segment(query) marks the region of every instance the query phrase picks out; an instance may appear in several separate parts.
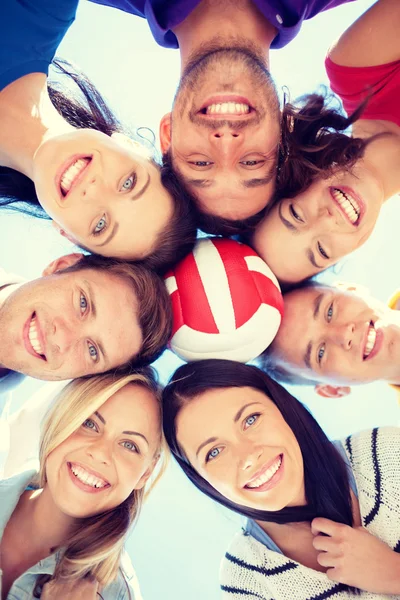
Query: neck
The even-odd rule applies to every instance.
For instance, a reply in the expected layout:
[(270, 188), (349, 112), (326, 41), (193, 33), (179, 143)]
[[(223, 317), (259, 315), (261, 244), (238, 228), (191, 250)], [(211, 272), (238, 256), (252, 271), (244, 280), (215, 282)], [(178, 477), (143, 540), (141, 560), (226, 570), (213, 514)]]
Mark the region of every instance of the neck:
[(73, 518), (61, 512), (55, 504), (49, 490), (48, 486), (45, 486), (43, 490), (28, 491), (16, 509), (18, 511), (17, 520), (20, 531), (26, 530), (27, 538), (29, 538), (32, 549), (39, 555), (45, 557), (53, 553), (54, 549), (63, 546), (70, 535), (73, 533), (76, 522)]
[(71, 129), (54, 107), (49, 97), (47, 87), (47, 78), (44, 74), (34, 73), (20, 78), (5, 88), (0, 94), (0, 165), (17, 170), (33, 180), (33, 166), (35, 154), (40, 145), (49, 138)]
[[(181, 59), (181, 74), (193, 55), (197, 53), (199, 49), (211, 43), (215, 44), (216, 40), (221, 47), (238, 45), (238, 32), (240, 32), (240, 44), (244, 45), (246, 38), (252, 46), (256, 46), (260, 54), (264, 54), (267, 66), (269, 66), (269, 49), (277, 31), (257, 8), (251, 0), (202, 0), (186, 19), (175, 28), (174, 32), (178, 39)], [(223, 21), (223, 28), (220, 26)]]

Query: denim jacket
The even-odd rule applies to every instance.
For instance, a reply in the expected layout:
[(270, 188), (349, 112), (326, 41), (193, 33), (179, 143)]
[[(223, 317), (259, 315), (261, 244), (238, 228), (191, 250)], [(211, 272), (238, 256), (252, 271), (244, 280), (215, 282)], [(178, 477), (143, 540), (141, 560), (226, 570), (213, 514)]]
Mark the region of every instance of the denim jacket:
[[(17, 505), (20, 497), (36, 475), (36, 471), (30, 470), (18, 474), (8, 479), (0, 480), (0, 545), (6, 525)], [(37, 576), (43, 574), (53, 574), (59, 554), (55, 553), (37, 563), (15, 580), (5, 600), (33, 600), (33, 592), (36, 582)], [(142, 600), (136, 576), (129, 559), (126, 554), (123, 561), (124, 577), (120, 574), (114, 582), (99, 591), (98, 600)], [(2, 572), (0, 568), (0, 598), (2, 583)]]

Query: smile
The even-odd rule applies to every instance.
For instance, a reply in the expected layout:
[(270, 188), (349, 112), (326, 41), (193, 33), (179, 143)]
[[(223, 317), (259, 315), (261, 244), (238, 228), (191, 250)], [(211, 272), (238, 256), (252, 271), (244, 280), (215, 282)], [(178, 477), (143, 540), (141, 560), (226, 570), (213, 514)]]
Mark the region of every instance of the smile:
[(256, 489), (263, 488), (262, 492), (263, 491), (272, 487), (273, 480), (280, 469), (282, 464), (283, 459), (283, 455), (281, 453), (272, 463), (268, 463), (249, 480), (244, 487), (247, 489)]
[(212, 104), (201, 110), (202, 114), (211, 115), (211, 114), (226, 115), (244, 115), (249, 113), (251, 109), (249, 105), (231, 102), (226, 103), (222, 103)]
[(347, 220), (354, 226), (359, 224), (362, 209), (361, 203), (347, 188), (345, 192), (343, 189), (339, 188), (331, 187), (331, 193), (332, 197)]
[(110, 483), (106, 480), (102, 478), (78, 464), (69, 462), (68, 465), (69, 470), (72, 475), (72, 477), (76, 479), (76, 483), (80, 483), (79, 487), (85, 486), (86, 487), (93, 490), (98, 490), (110, 487)]
[(366, 334), (364, 338), (363, 351), (363, 360), (371, 360), (379, 351), (382, 345), (383, 339), (383, 334), (381, 329), (375, 330), (375, 324), (370, 320)]
[(44, 339), (37, 317), (35, 311), (24, 327), (24, 337), (25, 345), (29, 353), (36, 357), (46, 361), (45, 346)]
[(197, 114), (210, 118), (215, 118), (222, 119), (220, 118), (238, 119), (249, 118), (255, 110), (246, 98), (230, 94), (228, 95), (220, 95), (211, 97), (203, 104)]
[(61, 193), (62, 197), (66, 197), (70, 191), (82, 177), (83, 173), (91, 162), (91, 157), (81, 157), (76, 159), (65, 168), (61, 173), (59, 177), (59, 186)]

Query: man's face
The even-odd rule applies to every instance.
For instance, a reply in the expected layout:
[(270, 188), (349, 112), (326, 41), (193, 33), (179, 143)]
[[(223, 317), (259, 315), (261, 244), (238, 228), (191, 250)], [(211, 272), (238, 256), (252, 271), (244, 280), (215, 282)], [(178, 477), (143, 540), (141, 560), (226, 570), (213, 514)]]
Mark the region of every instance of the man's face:
[(93, 269), (84, 269), (80, 271), (52, 274), (15, 287), (0, 307), (0, 363), (10, 369), (44, 380), (62, 380), (105, 371), (123, 364), (137, 354), (142, 344), (142, 335), (137, 316), (137, 302), (135, 294), (129, 283), (120, 277)]
[(245, 219), (257, 213), (267, 205), (274, 193), (280, 128), (279, 106), (274, 85), (262, 60), (246, 49), (220, 49), (202, 55), (190, 64), (183, 75), (171, 116), (165, 117), (161, 125), (160, 134), (163, 152), (170, 149), (174, 168), (180, 173), (189, 189), (198, 200), (199, 207), (203, 212), (230, 219)]
[(274, 341), (273, 349), (278, 361), (281, 359), (284, 367), (306, 379), (322, 382), (352, 384), (383, 380), (394, 383), (399, 379), (400, 349), (400, 319), (398, 313), (390, 309), (381, 302), (365, 295), (361, 296), (354, 292), (342, 291), (333, 287), (310, 287), (287, 293), (284, 298), (284, 308), (285, 312), (282, 324)]

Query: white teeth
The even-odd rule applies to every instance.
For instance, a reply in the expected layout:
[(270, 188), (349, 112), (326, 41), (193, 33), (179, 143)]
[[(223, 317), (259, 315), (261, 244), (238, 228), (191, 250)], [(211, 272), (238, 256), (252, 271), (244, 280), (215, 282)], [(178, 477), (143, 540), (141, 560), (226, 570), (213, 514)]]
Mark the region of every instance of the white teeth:
[(28, 333), (29, 340), (35, 352), (43, 356), (44, 356), (44, 352), (42, 347), (39, 341), (36, 323), (36, 317), (35, 317), (31, 319), (31, 320)]
[(90, 161), (90, 159), (84, 158), (80, 158), (73, 163), (70, 167), (68, 167), (62, 176), (60, 182), (60, 186), (64, 194), (67, 194), (71, 188), (73, 183), (75, 179), (79, 174), (87, 165)]
[(71, 470), (76, 477), (82, 482), (92, 487), (97, 488), (105, 487), (108, 483), (100, 479), (89, 473), (84, 469), (80, 466), (71, 464)]
[(340, 190), (335, 188), (332, 192), (334, 198), (348, 217), (352, 224), (355, 224), (357, 221), (361, 212), (361, 209), (358, 203), (354, 198), (347, 195)]
[(282, 460), (280, 456), (270, 468), (262, 475), (255, 480), (250, 483), (246, 484), (246, 488), (257, 488), (269, 481), (278, 470), (280, 468)]
[(206, 110), (206, 114), (222, 113), (223, 114), (234, 114), (238, 115), (247, 114), (250, 112), (250, 106), (244, 104), (232, 102), (226, 103), (219, 103), (208, 106)]
[(367, 339), (364, 351), (364, 359), (368, 357), (372, 351), (374, 347), (376, 340), (376, 331), (373, 325), (370, 325), (368, 330)]

